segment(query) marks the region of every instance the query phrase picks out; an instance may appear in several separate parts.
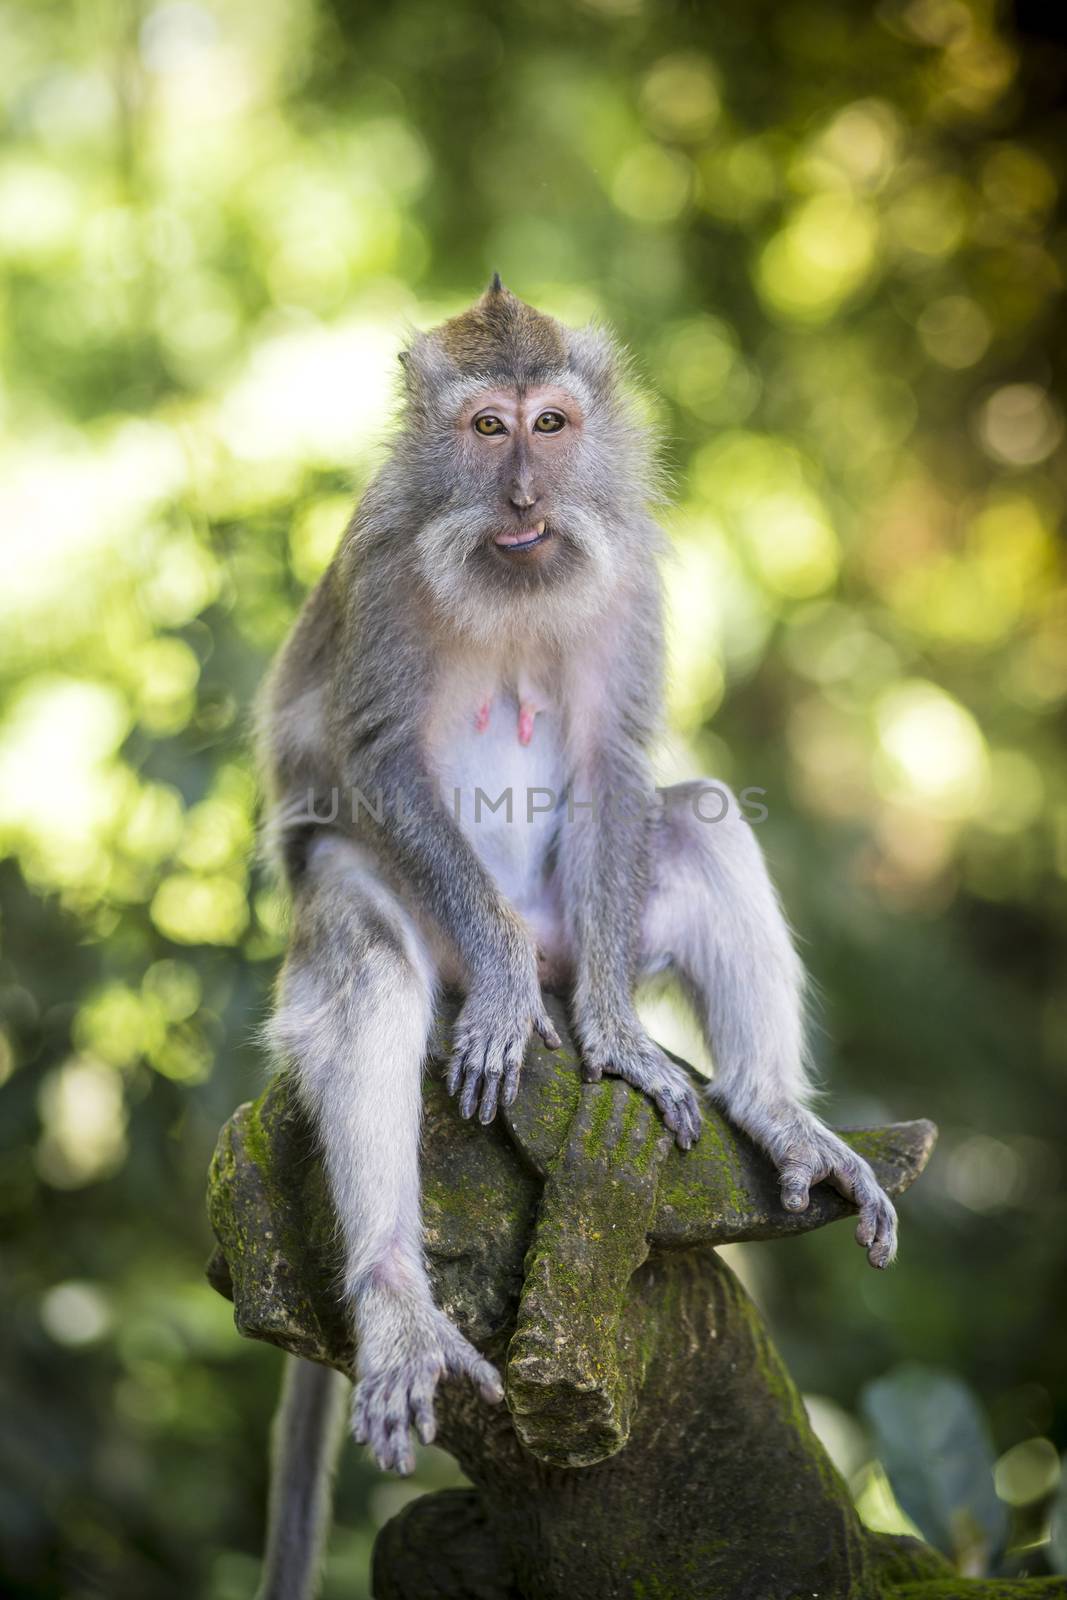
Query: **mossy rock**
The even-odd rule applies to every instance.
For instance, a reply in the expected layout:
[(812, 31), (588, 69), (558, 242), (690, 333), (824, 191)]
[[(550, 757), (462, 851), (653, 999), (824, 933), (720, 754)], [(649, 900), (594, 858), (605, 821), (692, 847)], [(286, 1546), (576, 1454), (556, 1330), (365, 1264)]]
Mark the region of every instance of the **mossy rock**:
[[(847, 1201), (822, 1185), (801, 1217), (782, 1211), (770, 1162), (713, 1110), (696, 1150), (679, 1153), (646, 1100), (619, 1082), (582, 1086), (573, 1048), (556, 1055), (534, 1048), (516, 1106), (491, 1128), (461, 1121), (441, 1082), (441, 1059), (431, 1062), (424, 1085), (423, 1179), (427, 1258), (438, 1303), (507, 1375), (508, 1408), (487, 1408), (465, 1385), (441, 1385), (438, 1441), (458, 1459), (474, 1487), (417, 1500), (381, 1531), (374, 1555), (375, 1600), (641, 1600), (800, 1600), (885, 1600), (889, 1594), (985, 1596), (954, 1578), (942, 1558), (911, 1541), (887, 1541), (864, 1530), (747, 1295), (713, 1248), (714, 1243), (792, 1234), (852, 1213)], [(239, 1331), (349, 1372), (355, 1355), (339, 1302), (335, 1223), (311, 1132), (291, 1081), (282, 1076), (255, 1105), (241, 1107), (222, 1132), (212, 1169), (210, 1207), (219, 1246), (211, 1281), (233, 1298)], [(900, 1192), (922, 1169), (935, 1137), (929, 1123), (846, 1135), (870, 1157), (889, 1192)], [(1031, 1583), (1029, 1594), (1058, 1593)]]

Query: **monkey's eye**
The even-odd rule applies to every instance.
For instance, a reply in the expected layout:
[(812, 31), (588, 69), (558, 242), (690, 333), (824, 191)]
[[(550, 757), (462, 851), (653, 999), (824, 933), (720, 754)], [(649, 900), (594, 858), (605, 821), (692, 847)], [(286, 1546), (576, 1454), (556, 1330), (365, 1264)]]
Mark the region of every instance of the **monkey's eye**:
[(537, 417), (534, 424), (535, 431), (544, 434), (554, 434), (562, 430), (566, 423), (566, 419), (562, 413), (556, 410), (546, 410)]
[(484, 414), (475, 418), (473, 424), (475, 430), (481, 435), (487, 437), (495, 436), (507, 432), (503, 423), (498, 417), (491, 414)]

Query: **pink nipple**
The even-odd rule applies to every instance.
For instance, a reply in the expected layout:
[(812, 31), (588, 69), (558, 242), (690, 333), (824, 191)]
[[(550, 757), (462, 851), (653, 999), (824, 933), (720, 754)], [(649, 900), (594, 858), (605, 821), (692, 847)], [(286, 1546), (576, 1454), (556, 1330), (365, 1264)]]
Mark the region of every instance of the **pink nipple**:
[(536, 709), (528, 703), (524, 702), (520, 704), (518, 723), (518, 734), (520, 745), (529, 746), (533, 738)]
[(477, 711), (475, 719), (475, 728), (478, 733), (484, 733), (489, 726), (491, 710), (491, 699), (486, 699)]

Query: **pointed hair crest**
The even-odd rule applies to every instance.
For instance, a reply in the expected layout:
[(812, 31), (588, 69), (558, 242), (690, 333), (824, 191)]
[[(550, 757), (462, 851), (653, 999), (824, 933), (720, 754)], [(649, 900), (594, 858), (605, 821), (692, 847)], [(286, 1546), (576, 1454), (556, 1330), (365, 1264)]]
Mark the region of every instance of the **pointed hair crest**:
[(471, 307), (427, 333), (418, 334), (401, 357), (411, 400), (428, 390), (440, 389), (456, 378), (478, 378), (526, 387), (559, 377), (569, 368), (587, 379), (595, 390), (606, 393), (618, 369), (614, 343), (597, 329), (572, 330), (526, 303), (505, 287), (496, 272), (482, 295)]

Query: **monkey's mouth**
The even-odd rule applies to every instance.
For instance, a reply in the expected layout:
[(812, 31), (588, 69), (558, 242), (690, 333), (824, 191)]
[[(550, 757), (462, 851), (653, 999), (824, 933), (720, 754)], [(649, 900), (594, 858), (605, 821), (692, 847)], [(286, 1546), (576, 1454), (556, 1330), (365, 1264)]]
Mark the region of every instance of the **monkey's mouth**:
[(551, 530), (546, 530), (546, 520), (542, 519), (531, 527), (517, 530), (498, 533), (494, 538), (494, 545), (507, 552), (519, 554), (532, 550), (551, 539), (552, 535)]

